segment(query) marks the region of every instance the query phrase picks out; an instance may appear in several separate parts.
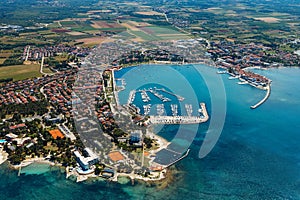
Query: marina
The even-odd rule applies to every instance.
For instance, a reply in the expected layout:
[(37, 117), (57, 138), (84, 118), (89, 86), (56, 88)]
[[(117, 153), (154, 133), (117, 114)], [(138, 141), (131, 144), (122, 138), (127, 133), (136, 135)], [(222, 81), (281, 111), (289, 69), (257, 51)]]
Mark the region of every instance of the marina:
[(171, 109), (173, 117), (174, 116), (178, 116), (178, 105), (176, 104), (171, 104)]
[(162, 101), (164, 102), (168, 102), (172, 100), (168, 98), (163, 96), (163, 95), (158, 93), (154, 88), (154, 91), (151, 87), (149, 90), (149, 92), (150, 92)]
[(173, 101), (169, 98), (158, 92), (160, 91), (166, 93), (175, 97), (181, 102), (184, 100), (184, 97), (178, 95), (168, 91), (166, 89), (162, 88), (158, 89), (159, 88), (149, 88), (149, 89), (131, 90), (129, 94), (129, 97), (127, 101), (127, 105), (132, 104), (136, 96), (136, 93), (139, 92), (141, 96), (143, 102), (146, 103), (150, 102), (151, 100), (151, 99), (148, 94), (149, 93), (150, 93), (156, 97), (161, 101), (164, 103), (166, 102), (170, 102)]
[(146, 103), (150, 101), (151, 101), (151, 100), (147, 93), (147, 90), (139, 90), (139, 92), (141, 92), (142, 101)]
[(151, 124), (197, 124), (206, 122), (209, 118), (206, 108), (205, 103), (200, 103), (200, 107), (202, 107), (198, 110), (202, 112), (198, 115), (200, 116), (153, 116), (151, 115), (149, 119)]
[(185, 104), (185, 108), (188, 116), (192, 116), (193, 108), (192, 110), (192, 105), (190, 104)]
[(157, 107), (157, 114), (160, 116), (164, 115), (165, 113), (164, 105), (162, 104), (158, 104)]
[(129, 94), (129, 99), (128, 97), (127, 105), (128, 105), (132, 104), (135, 98), (136, 91), (135, 90), (131, 90)]
[(149, 105), (143, 105), (144, 113), (144, 115), (149, 115), (151, 108), (151, 104), (147, 104)]

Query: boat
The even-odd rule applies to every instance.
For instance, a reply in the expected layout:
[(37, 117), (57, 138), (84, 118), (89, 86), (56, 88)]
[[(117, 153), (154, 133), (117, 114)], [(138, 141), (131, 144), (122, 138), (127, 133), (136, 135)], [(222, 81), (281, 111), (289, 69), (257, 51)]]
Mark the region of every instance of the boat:
[(224, 70), (220, 70), (222, 71), (217, 71), (217, 74), (226, 74), (228, 72)]
[(191, 116), (193, 111), (192, 106), (191, 104), (185, 104), (185, 108), (188, 116)]
[(150, 101), (151, 100), (149, 96), (147, 94), (145, 90), (141, 90), (141, 93), (142, 101), (145, 102), (145, 103)]
[(171, 104), (172, 115), (175, 116), (179, 115), (178, 114), (178, 105), (176, 104)]
[(160, 117), (161, 116), (165, 113), (164, 105), (162, 104), (158, 104), (157, 107), (157, 113)]
[(239, 76), (231, 76), (227, 78), (230, 79), (230, 80), (239, 78)]
[(241, 81), (241, 82), (236, 83), (242, 85), (244, 84), (248, 84), (249, 83), (245, 81)]

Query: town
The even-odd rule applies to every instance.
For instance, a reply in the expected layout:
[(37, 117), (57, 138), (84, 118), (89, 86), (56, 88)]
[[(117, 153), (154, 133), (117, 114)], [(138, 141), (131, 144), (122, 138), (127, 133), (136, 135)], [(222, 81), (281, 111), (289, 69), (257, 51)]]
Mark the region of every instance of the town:
[[(148, 130), (152, 124), (174, 124), (205, 123), (209, 117), (204, 104), (200, 103), (199, 116), (178, 116), (177, 105), (171, 104), (172, 116), (164, 116), (163, 105), (157, 106), (158, 116), (149, 115), (150, 106), (145, 105), (143, 115), (133, 103), (134, 96), (138, 91), (145, 103), (151, 102), (147, 93), (152, 93), (164, 103), (171, 101), (159, 91), (151, 88), (132, 92), (127, 105), (120, 105), (118, 99), (119, 89), (115, 82), (114, 71), (141, 64), (205, 64), (219, 69), (218, 73), (228, 73), (231, 79), (239, 79), (239, 84), (247, 84), (267, 91), (266, 97), (252, 108), (259, 106), (269, 97), (271, 89), (271, 80), (251, 70), (255, 68), (266, 69), (277, 67), (300, 66), (300, 56), (297, 50), (300, 42), (294, 38), (298, 30), (285, 16), (280, 16), (283, 24), (275, 22), (280, 19), (274, 18), (249, 16), (237, 22), (234, 15), (223, 15), (228, 12), (233, 13), (244, 12), (243, 8), (206, 8), (215, 4), (209, 3), (197, 10), (187, 3), (182, 8), (173, 2), (159, 7), (152, 2), (137, 5), (135, 10), (125, 3), (102, 2), (98, 4), (100, 10), (95, 10), (92, 2), (86, 7), (66, 5), (51, 1), (43, 2), (54, 12), (58, 6), (70, 6), (62, 12), (64, 17), (53, 18), (47, 11), (38, 23), (31, 20), (17, 19), (24, 22), (24, 26), (14, 25), (19, 21), (7, 18), (0, 28), (1, 37), (0, 70), (4, 71), (8, 68), (19, 67), (14, 72), (27, 70), (31, 73), (17, 76), (13, 73), (0, 77), (0, 164), (6, 160), (21, 172), (23, 167), (35, 161), (48, 162), (66, 167), (67, 177), (75, 176), (79, 182), (93, 176), (116, 180), (118, 175), (145, 180), (159, 180), (163, 178), (167, 168), (186, 156), (188, 152), (178, 152), (169, 147), (169, 142)], [(39, 16), (44, 10), (37, 10), (33, 15)], [(186, 103), (186, 110), (192, 110), (190, 105)], [(282, 37), (286, 32), (290, 34), (288, 38)], [(179, 95), (178, 101), (185, 101)], [(28, 67), (35, 67), (35, 72)], [(254, 30), (255, 34), (248, 34)]]

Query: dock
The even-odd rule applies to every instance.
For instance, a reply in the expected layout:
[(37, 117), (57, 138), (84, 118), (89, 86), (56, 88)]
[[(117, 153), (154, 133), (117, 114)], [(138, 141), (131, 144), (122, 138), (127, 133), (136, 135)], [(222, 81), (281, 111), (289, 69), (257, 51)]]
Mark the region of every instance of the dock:
[(209, 118), (206, 108), (205, 103), (200, 103), (202, 114), (204, 116), (150, 116), (150, 118), (149, 119), (152, 124), (197, 124), (206, 122)]
[(152, 89), (149, 89), (149, 93), (150, 92), (162, 101), (165, 102), (171, 101), (172, 100), (168, 98), (163, 96), (164, 95), (160, 94), (156, 91)]
[(264, 103), (269, 97), (271, 93), (271, 88), (270, 83), (268, 83), (267, 88), (267, 92), (264, 98), (256, 104), (251, 106), (250, 108), (253, 109), (255, 109)]
[(178, 114), (178, 105), (176, 104), (171, 104), (171, 108), (172, 114), (173, 116), (177, 116)]
[(155, 90), (162, 91), (168, 94), (175, 96), (179, 101), (183, 101), (184, 99), (185, 98), (178, 95), (168, 91), (167, 90), (163, 88), (159, 89), (156, 88)]
[(190, 149), (188, 149), (184, 155), (175, 161), (166, 166), (165, 168), (168, 168), (176, 163), (180, 161), (186, 157), (187, 157), (190, 151)]
[(147, 90), (139, 90), (139, 92), (141, 92), (142, 101), (146, 103), (150, 101), (151, 101), (151, 100), (147, 93)]
[(128, 105), (132, 104), (135, 98), (136, 91), (135, 90), (131, 90), (129, 94), (129, 99), (128, 97), (127, 105)]
[(21, 167), (20, 165), (18, 172), (18, 176), (22, 175), (21, 174)]
[(157, 113), (160, 117), (161, 116), (165, 113), (164, 105), (162, 104), (158, 104), (157, 107)]

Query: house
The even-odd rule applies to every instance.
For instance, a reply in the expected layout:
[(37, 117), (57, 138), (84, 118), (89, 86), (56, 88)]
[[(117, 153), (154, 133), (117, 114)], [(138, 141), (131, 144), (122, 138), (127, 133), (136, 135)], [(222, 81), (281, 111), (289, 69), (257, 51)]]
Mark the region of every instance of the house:
[(17, 134), (10, 133), (8, 134), (5, 135), (5, 136), (8, 141), (11, 141), (19, 136), (15, 135)]
[(23, 123), (21, 124), (13, 125), (9, 127), (10, 131), (14, 131), (22, 129), (28, 127)]

